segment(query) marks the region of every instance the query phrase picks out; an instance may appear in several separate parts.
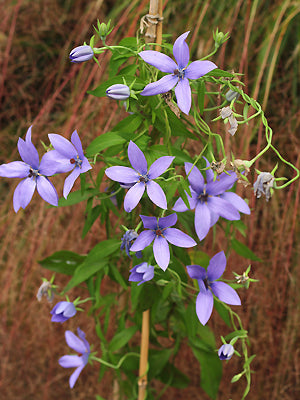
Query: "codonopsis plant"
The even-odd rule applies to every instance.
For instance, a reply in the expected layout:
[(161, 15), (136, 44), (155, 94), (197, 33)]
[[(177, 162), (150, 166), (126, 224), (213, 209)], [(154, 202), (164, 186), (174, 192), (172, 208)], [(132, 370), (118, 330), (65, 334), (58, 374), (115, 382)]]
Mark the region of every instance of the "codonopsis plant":
[[(111, 130), (100, 135), (83, 147), (77, 131), (73, 132), (70, 142), (64, 135), (49, 134), (49, 150), (39, 162), (38, 153), (31, 141), (31, 127), (24, 140), (19, 138), (18, 148), (22, 160), (0, 165), (0, 176), (23, 179), (16, 188), (14, 199), (14, 211), (27, 207), (36, 188), (41, 197), (53, 206), (70, 206), (87, 199), (83, 239), (97, 219), (101, 221), (108, 237), (84, 255), (62, 250), (41, 261), (41, 265), (49, 270), (72, 276), (60, 296), (85, 283), (88, 295), (85, 300), (61, 300), (51, 309), (52, 320), (67, 326), (69, 318), (76, 319), (79, 304), (89, 300), (93, 303), (88, 313), (94, 316), (99, 342), (92, 345), (101, 358), (91, 351), (90, 340), (79, 327), (77, 336), (68, 329), (65, 334), (67, 344), (78, 354), (61, 356), (58, 363), (65, 368), (74, 368), (68, 385), (73, 388), (83, 369), (93, 369), (88, 363), (101, 362), (100, 380), (108, 367), (116, 370), (115, 378), (121, 398), (156, 399), (157, 395), (146, 380), (158, 379), (167, 387), (183, 388), (189, 385), (189, 378), (173, 364), (183, 342), (188, 344), (201, 368), (200, 386), (212, 399), (216, 398), (222, 374), (222, 363), (236, 356), (243, 359), (241, 371), (232, 371), (232, 383), (245, 376), (246, 384), (241, 398), (245, 399), (250, 389), (251, 377), (248, 335), (237, 312), (247, 295), (246, 290), (254, 279), (249, 277), (250, 266), (239, 273), (233, 272), (232, 260), (226, 256), (234, 251), (248, 259), (259, 261), (258, 257), (237, 238), (239, 232), (244, 233), (247, 216), (251, 211), (248, 205), (249, 198), (235, 194), (236, 185), (249, 184), (247, 176), (252, 165), (268, 150), (274, 151), (278, 158), (296, 172), (295, 176), (279, 187), (280, 177), (275, 177), (276, 168), (260, 174), (254, 186), (254, 193), (259, 197), (264, 193), (268, 201), (275, 190), (282, 189), (299, 177), (299, 171), (279, 153), (272, 143), (272, 131), (259, 104), (241, 90), (242, 84), (237, 75), (219, 69), (213, 60), (214, 54), (229, 36), (218, 31), (214, 32), (215, 48), (212, 53), (195, 62), (188, 45), (189, 32), (181, 33), (170, 50), (170, 44), (163, 41), (160, 52), (151, 49), (140, 36), (123, 39), (118, 45), (107, 46), (106, 39), (111, 27), (98, 21), (96, 32), (89, 44), (79, 45), (70, 53), (70, 60), (75, 63), (96, 61), (106, 51), (111, 51), (110, 76), (87, 93), (99, 97), (107, 96), (107, 101), (119, 101), (122, 118)], [(255, 118), (260, 119), (265, 129), (265, 147), (251, 160), (239, 160), (239, 153), (230, 158), (224, 144), (224, 135), (233, 135), (226, 129), (233, 129), (236, 137), (243, 135), (243, 125)], [(138, 374), (139, 347), (134, 337), (138, 329), (147, 332), (143, 322), (150, 309), (150, 337), (143, 341), (142, 353), (148, 367)], [(66, 179), (62, 197), (57, 201), (57, 193), (48, 177), (61, 173), (70, 173)], [(50, 302), (58, 293), (52, 277), (50, 283), (45, 280), (38, 294), (39, 300), (45, 292)], [(227, 333), (219, 338), (211, 328), (210, 322), (217, 314), (224, 320)], [(104, 276), (115, 282), (122, 288), (118, 293), (102, 293)], [(108, 336), (109, 320), (118, 314), (114, 337)], [(224, 120), (223, 130), (214, 133), (213, 121)], [(78, 176), (82, 184), (80, 190), (71, 191)], [(222, 235), (223, 249), (218, 246), (217, 235)], [(102, 166), (95, 174), (93, 166), (100, 161)], [(103, 47), (94, 47), (97, 40), (103, 43)], [(207, 242), (208, 252), (203, 252), (203, 244)], [(248, 189), (247, 196), (254, 195)]]

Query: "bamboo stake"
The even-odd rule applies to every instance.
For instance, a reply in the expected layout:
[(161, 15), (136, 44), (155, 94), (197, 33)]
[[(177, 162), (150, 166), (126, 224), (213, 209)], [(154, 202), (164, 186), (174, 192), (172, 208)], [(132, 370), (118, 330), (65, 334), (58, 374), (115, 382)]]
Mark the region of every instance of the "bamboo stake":
[(139, 379), (138, 383), (139, 387), (138, 396), (138, 400), (145, 400), (147, 392), (147, 370), (148, 360), (149, 338), (149, 327), (150, 313), (149, 309), (143, 312), (142, 324), (141, 341), (140, 363), (139, 368)]

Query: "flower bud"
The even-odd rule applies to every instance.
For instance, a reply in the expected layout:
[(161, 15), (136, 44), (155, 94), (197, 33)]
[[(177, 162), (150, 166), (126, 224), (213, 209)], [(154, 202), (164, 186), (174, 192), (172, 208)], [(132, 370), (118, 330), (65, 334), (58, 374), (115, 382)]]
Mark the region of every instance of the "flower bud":
[(239, 93), (231, 89), (230, 89), (226, 92), (225, 96), (227, 101), (231, 103), (231, 101), (238, 98), (239, 97)]
[(59, 301), (61, 302), (57, 303), (51, 311), (52, 316), (51, 321), (54, 322), (58, 322), (62, 323), (64, 322), (75, 315), (77, 311), (76, 310), (75, 306), (72, 302), (64, 301)]
[(88, 45), (84, 45), (74, 48), (70, 53), (69, 57), (72, 63), (79, 63), (87, 61), (93, 58), (94, 54), (92, 47)]
[(234, 353), (234, 347), (230, 344), (224, 344), (219, 348), (218, 353), (220, 360), (227, 360), (231, 359), (231, 358)]
[(106, 90), (106, 95), (110, 98), (117, 100), (125, 100), (129, 98), (130, 94), (130, 90), (128, 86), (124, 84), (115, 84), (111, 86)]
[(151, 280), (154, 276), (154, 267), (145, 262), (142, 263), (138, 265), (137, 265), (133, 268), (130, 271), (129, 281), (138, 282), (138, 286), (147, 281)]

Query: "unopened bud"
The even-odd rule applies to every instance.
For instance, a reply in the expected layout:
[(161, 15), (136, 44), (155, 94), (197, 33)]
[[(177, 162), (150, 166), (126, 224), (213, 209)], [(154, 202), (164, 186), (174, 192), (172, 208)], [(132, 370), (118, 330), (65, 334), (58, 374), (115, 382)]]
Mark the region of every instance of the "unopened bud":
[(115, 84), (111, 86), (106, 90), (106, 95), (110, 98), (117, 100), (125, 100), (129, 98), (130, 94), (130, 90), (128, 86), (124, 84)]
[(94, 54), (92, 47), (88, 45), (84, 45), (74, 48), (70, 53), (69, 57), (72, 63), (79, 63), (87, 61), (93, 58)]

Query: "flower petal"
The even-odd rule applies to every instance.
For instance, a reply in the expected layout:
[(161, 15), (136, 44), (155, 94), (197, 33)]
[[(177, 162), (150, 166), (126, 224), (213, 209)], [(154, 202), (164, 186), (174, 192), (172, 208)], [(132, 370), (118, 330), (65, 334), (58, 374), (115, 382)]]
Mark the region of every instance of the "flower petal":
[(64, 185), (63, 191), (63, 195), (66, 199), (73, 186), (75, 181), (79, 176), (81, 172), (79, 167), (75, 167), (75, 168), (68, 176), (65, 180)]
[(212, 313), (213, 307), (213, 302), (214, 302), (212, 293), (207, 289), (206, 289), (204, 284), (202, 280), (199, 280), (200, 291), (197, 297), (196, 302), (196, 312), (200, 322), (204, 325), (206, 324), (210, 317)]
[(128, 157), (131, 164), (134, 169), (142, 175), (148, 174), (147, 173), (148, 168), (146, 159), (143, 153), (136, 144), (132, 141), (130, 141), (128, 148)]
[(174, 75), (166, 75), (157, 81), (152, 83), (148, 84), (140, 94), (140, 95), (145, 96), (150, 96), (165, 93), (172, 89), (176, 84), (178, 81), (178, 76)]
[(127, 183), (135, 183), (139, 181), (139, 177), (138, 173), (131, 168), (127, 167), (119, 166), (112, 166), (114, 167), (110, 167), (105, 170), (105, 174), (111, 179), (118, 182)]
[(208, 197), (207, 201), (207, 205), (211, 211), (226, 219), (231, 220), (238, 220), (240, 219), (240, 215), (238, 211), (235, 207), (225, 200), (219, 197), (212, 196), (214, 197)]
[(73, 145), (74, 145), (81, 160), (84, 158), (84, 155), (82, 147), (81, 141), (77, 132), (75, 129), (71, 136), (71, 141)]
[(161, 229), (162, 229), (175, 225), (177, 221), (177, 216), (174, 212), (174, 214), (169, 215), (165, 217), (159, 218), (158, 225)]
[(28, 177), (30, 170), (30, 169), (29, 165), (22, 161), (16, 161), (5, 164), (0, 165), (0, 175), (1, 177), (14, 178), (23, 178)]
[(214, 180), (214, 173), (212, 169), (210, 167), (210, 163), (207, 159), (206, 157), (202, 157), (204, 158), (206, 162), (206, 166), (208, 169), (206, 171), (206, 177), (207, 183)]
[(80, 354), (84, 354), (86, 352), (86, 348), (82, 340), (75, 335), (72, 331), (66, 331), (65, 334), (65, 338), (67, 343), (70, 348), (74, 350), (78, 353)]
[(55, 150), (56, 150), (64, 156), (69, 159), (71, 159), (77, 156), (77, 151), (73, 144), (68, 140), (62, 136), (57, 134), (48, 134), (49, 139), (51, 143)]
[(87, 158), (85, 157), (83, 157), (81, 167), (80, 165), (80, 170), (81, 172), (79, 173), (84, 173), (91, 169), (92, 169), (92, 167), (89, 162)]
[(177, 212), (184, 212), (188, 210), (188, 209), (183, 200), (181, 199), (183, 198), (179, 198), (175, 203), (174, 207), (171, 209)]
[(38, 193), (44, 200), (52, 205), (57, 206), (58, 204), (58, 195), (55, 188), (51, 182), (48, 179), (43, 176), (38, 176), (36, 180), (37, 182), (36, 184)]
[(198, 244), (188, 235), (178, 229), (174, 228), (166, 228), (163, 233), (168, 242), (179, 247), (189, 248), (194, 246)]
[(224, 251), (222, 251), (214, 255), (210, 260), (209, 265), (207, 269), (207, 276), (210, 282), (214, 281), (222, 276), (226, 266), (226, 257)]
[(162, 189), (157, 183), (153, 181), (149, 181), (146, 186), (147, 188), (147, 193), (152, 202), (162, 209), (167, 209), (167, 202), (165, 194)]
[(204, 179), (201, 173), (197, 167), (195, 165), (193, 168), (193, 164), (188, 162), (185, 162), (185, 171), (188, 176), (188, 179), (190, 184), (193, 189), (197, 194), (198, 195), (202, 193), (205, 185)]
[(76, 368), (76, 369), (72, 374), (69, 379), (69, 385), (71, 389), (73, 388), (81, 372), (84, 367), (84, 365), (83, 365), (80, 367)]
[(179, 69), (185, 68), (187, 65), (189, 61), (189, 48), (186, 42), (185, 41), (190, 31), (188, 31), (179, 36), (174, 43), (173, 48), (173, 54), (177, 62)]
[(164, 271), (166, 270), (169, 264), (170, 258), (170, 253), (168, 243), (166, 239), (165, 239), (161, 236), (156, 236), (153, 246), (153, 251), (155, 259), (160, 268)]
[(159, 158), (150, 166), (149, 172), (148, 174), (150, 179), (155, 179), (158, 177), (167, 170), (174, 159), (176, 157), (168, 156), (164, 156)]
[(129, 189), (124, 199), (124, 208), (126, 212), (130, 212), (136, 207), (140, 200), (145, 190), (145, 183), (141, 182), (137, 183)]
[(210, 222), (211, 218), (210, 215), (210, 211), (208, 207), (205, 203), (198, 202), (196, 206), (195, 213), (195, 229), (198, 237), (200, 241), (204, 239), (208, 233), (210, 228)]
[(185, 74), (186, 78), (191, 79), (197, 79), (201, 77), (211, 71), (217, 67), (213, 62), (209, 61), (202, 61), (198, 60), (191, 63), (187, 68), (185, 72)]
[(160, 71), (168, 73), (173, 73), (178, 67), (174, 61), (168, 56), (162, 53), (155, 51), (151, 50), (147, 50), (139, 53), (140, 56), (144, 61), (160, 70)]
[(206, 269), (198, 265), (190, 265), (186, 267), (187, 269), (188, 275), (193, 279), (203, 280), (206, 278), (207, 274)]
[(222, 301), (227, 304), (234, 305), (241, 305), (241, 301), (238, 295), (234, 289), (227, 284), (226, 283), (217, 281), (218, 282), (215, 282), (211, 283), (211, 288), (216, 297), (217, 297)]
[(35, 180), (32, 178), (26, 178), (19, 183), (14, 191), (13, 202), (15, 212), (16, 212), (21, 208), (26, 209), (24, 208), (28, 205), (32, 198), (33, 194), (35, 190), (36, 184)]
[(152, 217), (140, 215), (141, 218), (143, 223), (144, 228), (149, 229), (155, 230), (158, 229), (158, 224), (157, 219), (156, 217)]
[(216, 196), (221, 194), (228, 190), (233, 186), (237, 179), (237, 177), (236, 173), (232, 171), (228, 171), (229, 175), (225, 173), (220, 174), (217, 178), (215, 182), (212, 181), (207, 183), (206, 187), (207, 191), (208, 194)]
[(76, 355), (65, 355), (60, 358), (58, 362), (60, 363), (58, 364), (64, 368), (73, 368), (78, 367), (83, 365), (81, 357), (80, 357)]
[(132, 251), (138, 251), (142, 250), (146, 247), (150, 245), (154, 239), (156, 235), (155, 234), (152, 230), (147, 230), (141, 232), (138, 237), (133, 244), (130, 249)]
[(227, 201), (237, 209), (238, 211), (249, 215), (251, 212), (249, 207), (247, 203), (239, 196), (235, 193), (231, 192), (224, 192), (220, 197), (225, 200)]
[(27, 164), (31, 166), (35, 169), (38, 169), (39, 165), (39, 156), (37, 151), (35, 147), (31, 142), (32, 141), (26, 141), (26, 143), (23, 139), (19, 138), (18, 143), (18, 150), (21, 157), (23, 161)]
[(43, 155), (40, 165), (39, 169), (42, 174), (46, 176), (51, 176), (57, 173), (63, 173), (68, 172), (74, 169), (75, 165), (70, 162), (70, 159), (62, 155), (62, 154), (55, 150), (51, 150)]
[(175, 93), (177, 101), (177, 104), (181, 111), (188, 115), (191, 107), (191, 90), (188, 79), (184, 78), (180, 79), (176, 87), (175, 88)]

